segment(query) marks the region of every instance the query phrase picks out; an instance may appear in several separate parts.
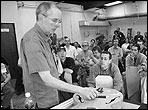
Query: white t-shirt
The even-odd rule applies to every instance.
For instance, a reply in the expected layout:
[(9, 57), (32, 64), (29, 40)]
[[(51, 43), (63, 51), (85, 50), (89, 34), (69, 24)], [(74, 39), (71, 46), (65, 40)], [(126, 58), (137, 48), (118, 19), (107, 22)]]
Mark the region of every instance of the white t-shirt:
[(129, 47), (129, 43), (124, 43), (122, 46), (123, 51), (126, 52), (127, 50), (128, 45)]
[(70, 45), (68, 49), (66, 46), (64, 46), (66, 50), (66, 54), (67, 52), (66, 57), (70, 57), (74, 59), (75, 59), (78, 54), (77, 51), (75, 47)]

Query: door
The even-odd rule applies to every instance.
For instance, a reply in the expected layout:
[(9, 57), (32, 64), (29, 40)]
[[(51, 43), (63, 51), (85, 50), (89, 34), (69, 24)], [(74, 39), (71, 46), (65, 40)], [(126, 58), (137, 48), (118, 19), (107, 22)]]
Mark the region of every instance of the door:
[(6, 60), (9, 65), (9, 69), (11, 74), (12, 79), (16, 77), (16, 73), (15, 71), (18, 66), (17, 67), (18, 58), (18, 54), (17, 43), (16, 39), (15, 28), (14, 23), (1, 23), (1, 57), (2, 57)]

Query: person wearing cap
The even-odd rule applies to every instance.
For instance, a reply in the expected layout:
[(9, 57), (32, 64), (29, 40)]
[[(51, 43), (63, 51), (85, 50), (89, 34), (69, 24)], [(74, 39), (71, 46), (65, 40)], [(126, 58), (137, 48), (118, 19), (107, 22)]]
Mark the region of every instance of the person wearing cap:
[(43, 2), (37, 7), (36, 12), (36, 17), (37, 21), (32, 29), (31, 29), (26, 33), (25, 34), (21, 40), (20, 49), (21, 62), (21, 66), (23, 70), (23, 80), (25, 91), (26, 92), (30, 92), (33, 99), (36, 104), (36, 109), (40, 109), (43, 108), (45, 109), (50, 108), (58, 104), (59, 104), (59, 97), (58, 90), (74, 93), (78, 93), (79, 94), (85, 99), (93, 99), (99, 95), (98, 91), (94, 88), (85, 88), (67, 83), (59, 79), (59, 75), (57, 67), (57, 64), (52, 50), (51, 49), (51, 41), (50, 37), (56, 30), (60, 25), (62, 17), (62, 13), (61, 11), (56, 5), (49, 2)]
[[(77, 84), (78, 80), (77, 79), (77, 75), (75, 69), (75, 64), (74, 59), (70, 57), (66, 57), (66, 51), (65, 47), (60, 47), (57, 49), (57, 53), (59, 58), (58, 63), (61, 63), (62, 69), (63, 67), (63, 72), (61, 73), (59, 77), (61, 80), (71, 84)], [(66, 101), (66, 100), (70, 99), (73, 95), (72, 93), (61, 91), (59, 89), (59, 94), (60, 102)]]

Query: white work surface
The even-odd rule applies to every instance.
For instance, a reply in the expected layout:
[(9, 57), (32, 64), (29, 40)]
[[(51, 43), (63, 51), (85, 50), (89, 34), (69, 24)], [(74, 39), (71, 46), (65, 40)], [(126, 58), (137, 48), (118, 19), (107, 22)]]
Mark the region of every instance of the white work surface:
[(87, 109), (89, 107), (93, 107), (97, 109), (137, 109), (141, 106), (139, 105), (133, 104), (131, 103), (119, 101), (122, 99), (119, 98), (115, 99), (112, 103), (108, 104), (105, 103), (108, 102), (115, 97), (119, 96), (122, 97), (121, 93), (116, 91), (115, 89), (109, 89), (105, 88), (105, 90), (104, 88), (105, 92), (100, 94), (101, 95), (109, 96), (106, 98), (97, 98), (93, 100), (84, 100), (84, 103), (76, 103), (73, 98), (70, 99), (56, 106), (51, 108), (52, 109)]

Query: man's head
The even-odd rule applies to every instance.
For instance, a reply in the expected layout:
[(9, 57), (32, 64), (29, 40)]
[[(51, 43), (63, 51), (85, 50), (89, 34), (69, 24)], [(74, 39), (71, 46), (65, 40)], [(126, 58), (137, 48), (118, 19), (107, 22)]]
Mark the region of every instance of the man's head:
[(99, 46), (95, 46), (95, 48), (94, 46), (92, 50), (94, 57), (96, 57), (98, 59), (100, 59), (101, 48)]
[(85, 51), (89, 49), (89, 42), (85, 41), (83, 41), (82, 44), (82, 49)]
[(112, 57), (111, 53), (107, 51), (103, 51), (100, 56), (101, 56), (101, 68), (103, 69), (107, 69), (109, 66), (111, 62)]
[(140, 49), (143, 45), (143, 40), (138, 40), (137, 43), (140, 47)]
[(64, 60), (66, 57), (66, 49), (63, 47), (59, 47), (57, 50), (59, 58), (62, 60)]
[(48, 2), (44, 2), (42, 3), (37, 7), (36, 12), (36, 19), (38, 24), (47, 35), (53, 34), (55, 31), (60, 25), (61, 21), (62, 13), (56, 6), (57, 5)]
[(118, 31), (116, 29), (114, 32), (115, 35), (118, 35)]
[(69, 46), (71, 42), (70, 43), (70, 38), (66, 37), (68, 38), (65, 38), (65, 42), (66, 46)]
[(79, 47), (79, 43), (78, 42), (74, 42), (74, 47), (77, 48)]
[(137, 56), (140, 50), (140, 46), (137, 44), (136, 44), (132, 46), (132, 54), (133, 56)]
[(91, 39), (90, 43), (93, 44), (95, 44), (96, 40), (95, 42), (95, 39)]
[(147, 39), (147, 32), (145, 32), (144, 35)]
[(118, 26), (116, 30), (119, 31), (120, 31), (120, 28)]
[(140, 35), (141, 34), (140, 31), (137, 31), (137, 35)]
[(114, 38), (116, 39), (113, 39), (113, 43), (114, 47), (117, 47), (119, 43), (119, 42), (118, 38)]

